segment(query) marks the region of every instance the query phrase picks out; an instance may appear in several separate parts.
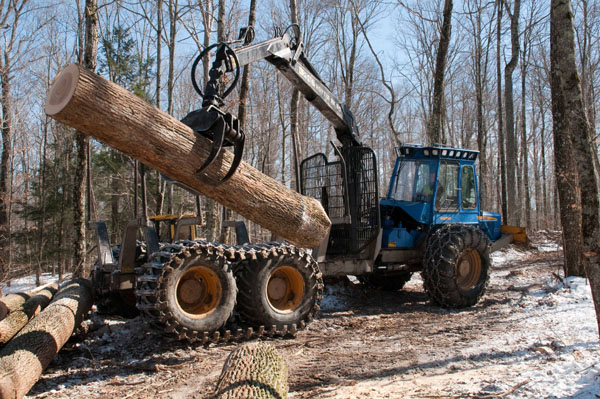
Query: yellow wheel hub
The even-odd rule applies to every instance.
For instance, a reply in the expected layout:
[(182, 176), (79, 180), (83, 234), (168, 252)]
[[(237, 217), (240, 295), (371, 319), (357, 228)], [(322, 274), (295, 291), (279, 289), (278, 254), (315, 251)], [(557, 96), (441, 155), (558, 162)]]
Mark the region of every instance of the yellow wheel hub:
[(178, 280), (176, 286), (177, 306), (191, 318), (200, 319), (205, 317), (216, 309), (220, 301), (222, 294), (222, 287), (219, 279), (216, 273), (206, 266), (193, 266), (183, 273)]
[(304, 280), (302, 276), (296, 268), (288, 266), (280, 266), (273, 271), (270, 275), (267, 282), (267, 298), (269, 303), (274, 310), (283, 313), (288, 313), (292, 312), (298, 308), (302, 302), (305, 290)]
[(473, 289), (477, 284), (479, 282), (482, 270), (482, 264), (480, 255), (476, 250), (469, 248), (464, 251), (460, 256), (456, 265), (456, 283), (461, 290), (466, 291)]

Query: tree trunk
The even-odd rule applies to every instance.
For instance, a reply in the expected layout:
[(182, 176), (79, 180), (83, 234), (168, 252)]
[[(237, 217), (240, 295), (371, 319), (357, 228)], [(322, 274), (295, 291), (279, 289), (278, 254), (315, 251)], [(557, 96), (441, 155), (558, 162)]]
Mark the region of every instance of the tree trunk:
[[(251, 68), (251, 64), (244, 66), (242, 76), (239, 94), (238, 119), (242, 130), (245, 130), (246, 124), (246, 102), (248, 97), (249, 87), (249, 79)], [(221, 233), (220, 242), (226, 242), (230, 239), (231, 233), (231, 227), (224, 222), (233, 219), (233, 212), (225, 206), (222, 211), (223, 215), (221, 227)], [(256, 0), (251, 0), (250, 3), (248, 26), (254, 28), (256, 17)], [(219, 8), (219, 10), (219, 16), (221, 13)], [(223, 3), (223, 9), (225, 8)]]
[[(300, 179), (299, 164), (298, 145), (299, 123), (298, 124), (300, 93), (295, 87), (292, 91), (290, 102), (290, 132), (292, 143), (294, 178), (294, 187), (297, 192), (300, 192)], [(296, 0), (290, 0), (290, 4), (291, 24), (299, 24)]]
[(162, 31), (163, 19), (162, 0), (156, 0), (157, 10), (156, 35), (156, 75), (155, 79), (156, 83), (155, 101), (157, 109), (161, 109), (161, 75), (162, 41)]
[(498, 10), (497, 14), (496, 57), (497, 92), (497, 104), (498, 110), (497, 114), (498, 130), (498, 153), (500, 172), (500, 180), (501, 187), (500, 194), (501, 204), (502, 220), (504, 224), (508, 223), (508, 208), (506, 176), (507, 176), (506, 166), (505, 145), (503, 118), (502, 87), (501, 58), (501, 42), (502, 14), (503, 4), (502, 0), (497, 0), (497, 6)]
[[(73, 225), (74, 229), (73, 252), (73, 264), (74, 266), (73, 275), (77, 277), (85, 275), (86, 241), (85, 206), (88, 155), (89, 151), (89, 137), (77, 131), (76, 140), (77, 154), (75, 172), (75, 178), (73, 192)], [(85, 11), (85, 49), (83, 62), (85, 67), (92, 71), (96, 71), (98, 39), (97, 12), (97, 0), (86, 0)]]
[(214, 186), (214, 179), (219, 180), (229, 171), (233, 157), (231, 152), (224, 150), (207, 170), (208, 178), (196, 176), (196, 172), (210, 153), (211, 141), (201, 136), (196, 136), (189, 127), (162, 112), (126, 90), (76, 65), (71, 65), (62, 71), (49, 92), (46, 107), (47, 114), (55, 119), (78, 129), (129, 155), (192, 188), (210, 197), (240, 214), (302, 247), (313, 247), (320, 243), (331, 223), (317, 200), (299, 195), (243, 162), (228, 182)]
[(520, 0), (515, 0), (512, 13), (507, 9), (511, 22), (511, 58), (505, 68), (505, 111), (506, 143), (506, 160), (507, 164), (506, 168), (507, 202), (507, 207), (510, 211), (508, 214), (508, 224), (518, 225), (520, 218), (520, 207), (517, 200), (517, 181), (516, 177), (518, 165), (517, 164), (517, 142), (515, 132), (514, 110), (513, 87), (513, 73), (518, 64), (520, 47), (519, 36), (519, 28)]
[(9, 245), (9, 237), (10, 233), (9, 220), (9, 208), (11, 180), (12, 172), (10, 166), (10, 162), (12, 151), (12, 122), (11, 117), (12, 113), (11, 104), (10, 76), (6, 70), (7, 66), (2, 57), (6, 54), (0, 54), (0, 73), (2, 118), (1, 122), (2, 140), (2, 151), (0, 155), (0, 254), (4, 254), (0, 258), (0, 282), (8, 277), (9, 269), (8, 257), (4, 255), (10, 250)]
[(552, 107), (555, 134), (567, 140), (571, 139), (574, 151), (573, 162), (577, 159), (578, 187), (581, 191), (581, 204), (582, 236), (583, 240), (582, 263), (589, 280), (596, 311), (598, 325), (600, 329), (600, 264), (599, 260), (600, 252), (600, 219), (599, 210), (600, 200), (593, 159), (595, 155), (591, 149), (591, 133), (582, 97), (581, 85), (577, 70), (574, 35), (573, 14), (570, 0), (551, 0), (551, 73)]
[(444, 88), (444, 81), (446, 66), (448, 49), (451, 36), (451, 20), (453, 5), (452, 0), (444, 0), (443, 19), (440, 35), (438, 48), (436, 56), (436, 63), (434, 75), (434, 89), (431, 114), (429, 119), (428, 134), (430, 144), (441, 143), (446, 143), (446, 138), (444, 133), (442, 124)]
[(20, 309), (12, 312), (4, 319), (0, 323), (0, 345), (5, 344), (16, 334), (35, 316), (43, 309), (46, 307), (58, 289), (58, 284), (52, 284), (41, 290), (40, 290), (23, 304)]
[(288, 391), (287, 374), (287, 365), (285, 360), (275, 348), (267, 343), (258, 342), (245, 345), (231, 352), (226, 360), (217, 384), (215, 395), (217, 399), (235, 399), (239, 398), (254, 399), (282, 399), (287, 398)]
[(56, 295), (51, 304), (25, 326), (0, 352), (0, 399), (22, 398), (37, 381), (44, 370), (80, 324), (91, 309), (92, 303), (91, 288), (86, 280), (78, 279), (66, 284)]

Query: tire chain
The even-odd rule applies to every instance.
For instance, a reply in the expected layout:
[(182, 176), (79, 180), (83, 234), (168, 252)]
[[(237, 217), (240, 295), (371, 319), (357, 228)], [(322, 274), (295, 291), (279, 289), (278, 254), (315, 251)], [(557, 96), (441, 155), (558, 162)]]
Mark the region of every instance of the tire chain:
[[(149, 255), (147, 262), (137, 270), (136, 306), (152, 324), (158, 324), (168, 332), (173, 333), (181, 340), (186, 340), (190, 342), (215, 343), (239, 342), (260, 337), (282, 337), (289, 336), (294, 337), (298, 331), (305, 328), (308, 323), (312, 321), (316, 312), (320, 309), (319, 304), (323, 294), (323, 284), (322, 275), (316, 262), (307, 251), (287, 243), (275, 242), (234, 246), (213, 242), (185, 240), (170, 244), (163, 244), (158, 252)], [(179, 324), (168, 312), (164, 296), (165, 292), (160, 288), (165, 275), (181, 265), (184, 259), (191, 256), (193, 252), (210, 256), (227, 263), (231, 271), (239, 263), (247, 259), (267, 258), (270, 254), (295, 255), (305, 258), (317, 280), (316, 287), (316, 300), (314, 306), (304, 319), (297, 324), (285, 325), (278, 329), (275, 325), (271, 326), (261, 326), (255, 329), (232, 317), (228, 321), (224, 327), (213, 331), (191, 331), (186, 327)]]
[[(485, 234), (479, 229), (458, 224), (449, 224), (441, 226), (432, 233), (428, 239), (424, 258), (422, 275), (424, 283), (424, 288), (431, 298), (437, 298), (436, 302), (445, 307), (450, 306), (451, 300), (449, 300), (450, 293), (444, 291), (441, 287), (441, 275), (444, 271), (440, 269), (440, 265), (436, 263), (439, 261), (453, 265), (460, 254), (460, 248), (472, 248), (481, 253), (489, 251), (490, 243)], [(442, 253), (445, 249), (455, 252), (454, 259), (450, 259)], [(485, 288), (489, 279), (489, 272), (484, 283)], [(462, 245), (457, 240), (463, 241)]]

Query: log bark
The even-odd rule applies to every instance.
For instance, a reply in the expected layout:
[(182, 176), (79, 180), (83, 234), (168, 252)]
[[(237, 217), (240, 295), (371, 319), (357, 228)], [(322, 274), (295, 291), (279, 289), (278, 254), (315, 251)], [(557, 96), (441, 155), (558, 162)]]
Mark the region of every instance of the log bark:
[(44, 289), (39, 291), (32, 296), (22, 305), (20, 309), (12, 312), (5, 319), (0, 322), (0, 345), (5, 344), (16, 334), (35, 316), (43, 309), (46, 307), (58, 289), (58, 284), (51, 284)]
[(48, 288), (56, 284), (50, 283), (41, 286), (36, 288), (32, 290), (26, 292), (16, 293), (10, 294), (0, 298), (0, 320), (5, 319), (10, 313), (21, 309), (24, 303), (37, 293)]
[(92, 293), (88, 281), (78, 279), (66, 283), (58, 292), (50, 305), (28, 323), (0, 352), (0, 399), (11, 399), (22, 398), (38, 380), (42, 372), (48, 365), (80, 324), (85, 316), (90, 311), (92, 304)]
[[(327, 232), (331, 222), (319, 202), (312, 198), (302, 196), (243, 162), (229, 181), (216, 186), (195, 174), (209, 154), (212, 143), (204, 137), (196, 136), (190, 128), (119, 86), (77, 65), (70, 65), (61, 72), (50, 89), (46, 104), (46, 113), (53, 118), (101, 141), (108, 145), (129, 155), (211, 198), (301, 247), (313, 247), (319, 244)], [(230, 151), (222, 151), (220, 155), (206, 171), (211, 179), (221, 179), (229, 171), (233, 155)]]
[(287, 364), (279, 352), (271, 345), (259, 342), (245, 345), (231, 352), (224, 364), (222, 372), (217, 384), (216, 399), (235, 399), (239, 398), (256, 399), (282, 399), (287, 398), (288, 389), (287, 378)]

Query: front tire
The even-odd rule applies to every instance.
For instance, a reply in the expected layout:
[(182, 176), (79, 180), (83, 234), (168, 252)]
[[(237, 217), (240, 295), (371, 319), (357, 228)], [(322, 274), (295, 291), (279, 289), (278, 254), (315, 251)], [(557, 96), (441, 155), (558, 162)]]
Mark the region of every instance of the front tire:
[(258, 251), (255, 259), (248, 259), (239, 263), (236, 268), (236, 277), (238, 288), (237, 310), (244, 321), (254, 327), (263, 327), (270, 330), (274, 325), (278, 332), (285, 326), (299, 325), (303, 322), (311, 320), (315, 312), (319, 309), (318, 302), (321, 298), (323, 286), (321, 274), (317, 264), (311, 256), (303, 251), (289, 244), (277, 245), (262, 244), (266, 247), (264, 251)]
[(462, 225), (445, 225), (436, 230), (429, 238), (422, 273), (425, 291), (434, 302), (444, 307), (455, 308), (474, 306), (484, 294), (489, 278), (490, 259), (489, 254), (489, 241), (485, 233), (474, 227)]

